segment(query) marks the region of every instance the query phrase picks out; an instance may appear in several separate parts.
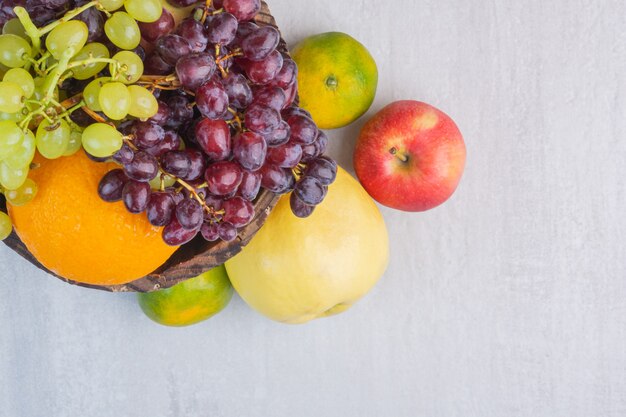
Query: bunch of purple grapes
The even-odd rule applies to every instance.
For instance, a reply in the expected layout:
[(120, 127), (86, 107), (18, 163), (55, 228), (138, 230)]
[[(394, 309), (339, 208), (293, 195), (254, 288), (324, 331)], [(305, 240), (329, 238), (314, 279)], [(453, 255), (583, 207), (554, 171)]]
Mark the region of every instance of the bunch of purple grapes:
[[(254, 203), (262, 188), (277, 194), (292, 193), (290, 203), (295, 216), (308, 217), (322, 201), (337, 172), (337, 163), (324, 155), (329, 139), (316, 125), (308, 112), (294, 105), (297, 89), (297, 65), (279, 51), (280, 33), (272, 26), (259, 26), (252, 21), (260, 10), (260, 0), (222, 0), (198, 8), (176, 28), (171, 14), (165, 8), (159, 21), (140, 24), (143, 40), (154, 44), (154, 50), (145, 58), (145, 73), (154, 79), (159, 108), (157, 115), (148, 120), (122, 123), (118, 128), (131, 138), (113, 158), (124, 168), (111, 171), (101, 180), (99, 194), (106, 201), (122, 201), (131, 213), (145, 213), (154, 226), (164, 226), (163, 238), (169, 245), (183, 245), (200, 234), (208, 241), (236, 239), (239, 229), (249, 224), (255, 217)], [(197, 2), (184, 0), (169, 0), (177, 6), (184, 7)], [(162, 183), (155, 191), (154, 181)]]
[(28, 12), (34, 24), (38, 27), (42, 26), (58, 18), (75, 5), (75, 1), (61, 0), (0, 0), (0, 27), (4, 26), (6, 22), (16, 17), (13, 8), (20, 6), (25, 8)]

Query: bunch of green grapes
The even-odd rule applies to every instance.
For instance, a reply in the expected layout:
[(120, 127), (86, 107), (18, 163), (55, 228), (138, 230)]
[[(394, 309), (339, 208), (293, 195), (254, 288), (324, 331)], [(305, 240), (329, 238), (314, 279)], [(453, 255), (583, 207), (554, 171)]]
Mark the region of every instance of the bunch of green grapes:
[[(96, 0), (68, 12), (63, 17), (38, 28), (32, 21), (26, 8), (14, 7), (15, 18), (4, 24), (0, 38), (0, 145), (0, 191), (9, 203), (16, 206), (26, 204), (36, 196), (37, 186), (28, 176), (36, 151), (48, 160), (74, 154), (83, 148), (91, 155), (100, 158), (109, 158), (121, 148), (125, 138), (115, 127), (122, 122), (132, 118), (146, 120), (158, 112), (158, 103), (152, 92), (137, 83), (143, 75), (144, 67), (142, 59), (131, 50), (138, 47), (142, 36), (137, 22), (153, 22), (161, 18), (162, 8), (160, 0)], [(87, 25), (76, 17), (93, 6), (108, 16), (103, 28)], [(123, 50), (112, 55), (108, 47), (98, 42), (88, 42), (90, 31), (103, 29), (110, 43)], [(82, 93), (70, 97), (61, 86), (74, 82), (89, 82)], [(93, 118), (93, 123), (81, 126), (73, 121), (71, 115), (80, 108)], [(13, 230), (7, 215), (0, 212), (0, 239), (6, 238)]]

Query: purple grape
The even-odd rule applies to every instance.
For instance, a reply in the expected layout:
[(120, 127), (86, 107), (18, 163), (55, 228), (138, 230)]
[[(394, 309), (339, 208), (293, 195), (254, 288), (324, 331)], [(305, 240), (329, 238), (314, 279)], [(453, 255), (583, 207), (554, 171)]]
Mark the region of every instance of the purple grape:
[(209, 192), (215, 195), (225, 196), (236, 191), (243, 180), (243, 173), (239, 165), (233, 162), (227, 161), (221, 161), (213, 164), (208, 167), (205, 173), (205, 178), (208, 185)]
[(198, 0), (167, 0), (168, 3), (178, 8), (185, 8), (198, 3)]
[(208, 38), (203, 25), (192, 17), (190, 17), (183, 20), (176, 29), (176, 34), (187, 40), (191, 48), (191, 51), (197, 53), (204, 52), (207, 47), (208, 42)]
[(287, 98), (286, 97), (284, 108), (286, 108), (294, 103), (298, 93), (298, 83), (296, 79), (291, 85), (287, 86), (284, 90)]
[(237, 19), (234, 15), (227, 13), (220, 13), (212, 17), (207, 23), (208, 41), (213, 44), (227, 45), (234, 41), (237, 33), (238, 25)]
[(205, 158), (202, 152), (196, 149), (187, 149), (182, 152), (185, 152), (189, 158), (190, 162), (190, 168), (187, 174), (183, 178), (184, 180), (189, 181), (193, 181), (198, 179), (202, 177), (206, 169), (206, 165)]
[(176, 132), (172, 131), (166, 131), (164, 139), (155, 146), (150, 148), (145, 149), (146, 152), (156, 157), (159, 157), (165, 153), (171, 151), (175, 151), (180, 149), (181, 142), (181, 138)]
[(212, 161), (220, 161), (229, 158), (231, 153), (231, 136), (230, 129), (226, 122), (222, 120), (214, 120), (203, 118), (195, 125), (195, 137), (199, 146)]
[(331, 184), (335, 181), (337, 173), (337, 165), (327, 158), (318, 158), (310, 162), (305, 171), (305, 176), (310, 177), (316, 178), (322, 185), (327, 186)]
[(172, 194), (168, 192), (153, 192), (150, 197), (146, 210), (147, 217), (150, 223), (155, 226), (160, 227), (168, 225), (171, 221), (173, 217), (176, 205)]
[(290, 191), (292, 191), (295, 185), (295, 179), (291, 171), (289, 170), (274, 166), (270, 164), (265, 164), (260, 170), (262, 177), (262, 187), (277, 194), (284, 194)]
[(218, 232), (220, 239), (226, 242), (231, 242), (235, 240), (238, 234), (237, 230), (235, 226), (227, 222), (221, 222), (218, 226)]
[(133, 141), (139, 148), (144, 149), (153, 147), (159, 144), (165, 137), (165, 130), (158, 124), (147, 122), (135, 121), (132, 127), (131, 132), (134, 137)]
[(274, 86), (280, 87), (281, 89), (285, 89), (291, 86), (297, 79), (298, 69), (296, 63), (291, 59), (284, 59), (284, 61), (281, 69), (276, 76), (271, 82), (270, 84)]
[(281, 113), (283, 120), (287, 120), (291, 117), (296, 115), (301, 116), (308, 117), (309, 119), (313, 119), (310, 113), (304, 109), (295, 106), (291, 106), (284, 109)]
[(107, 202), (114, 202), (122, 200), (122, 193), (125, 185), (128, 181), (128, 178), (125, 174), (122, 169), (114, 169), (106, 174), (99, 183), (98, 192), (101, 199)]
[(75, 20), (83, 21), (87, 25), (88, 31), (88, 37), (87, 42), (89, 43), (101, 40), (104, 35), (104, 25), (105, 19), (103, 14), (95, 8), (89, 8), (77, 16)]
[(176, 65), (176, 73), (183, 87), (194, 92), (203, 84), (209, 81), (215, 72), (216, 66), (213, 57), (207, 53), (197, 53), (180, 58)]
[(169, 74), (174, 70), (173, 66), (168, 64), (157, 54), (153, 52), (147, 56), (144, 62), (144, 73), (148, 75), (165, 75)]
[(235, 136), (233, 139), (233, 151), (234, 159), (245, 169), (249, 171), (256, 171), (263, 166), (267, 152), (267, 145), (263, 136), (253, 132), (245, 132)]
[(213, 120), (220, 119), (227, 113), (229, 105), (228, 96), (221, 83), (215, 80), (210, 80), (199, 88), (196, 93), (196, 105), (201, 114), (206, 117)]
[(164, 62), (172, 66), (176, 65), (177, 61), (182, 57), (189, 55), (192, 51), (189, 41), (181, 36), (174, 34), (168, 34), (158, 39), (155, 45), (155, 49)]
[(165, 243), (171, 246), (181, 246), (189, 242), (195, 238), (199, 231), (198, 229), (194, 230), (188, 230), (183, 227), (182, 226), (175, 217), (174, 217), (170, 223), (163, 229), (162, 236)]
[(306, 218), (310, 216), (315, 210), (315, 206), (311, 206), (306, 204), (299, 199), (297, 197), (295, 193), (292, 193), (290, 197), (290, 206), (292, 211), (297, 217), (302, 218)]
[(161, 166), (163, 170), (167, 173), (178, 178), (182, 178), (188, 175), (191, 169), (191, 162), (189, 156), (186, 152), (182, 151), (171, 151), (167, 152), (161, 156)]
[(193, 109), (189, 102), (187, 98), (181, 95), (175, 95), (170, 97), (166, 102), (169, 107), (171, 111), (171, 116), (166, 125), (168, 127), (174, 128), (178, 128), (182, 125), (192, 120), (194, 115)]
[(326, 196), (327, 189), (317, 178), (305, 176), (295, 185), (294, 193), (298, 199), (306, 204), (315, 206), (320, 204)]
[(275, 147), (283, 145), (289, 141), (290, 135), (290, 127), (285, 121), (281, 121), (277, 128), (268, 134), (265, 135), (266, 140), (269, 147)]
[(132, 148), (128, 144), (124, 143), (120, 149), (113, 155), (112, 159), (120, 165), (124, 165), (129, 163), (133, 161), (134, 156), (134, 152)]
[(249, 106), (253, 99), (252, 91), (245, 76), (232, 72), (230, 72), (227, 77), (222, 80), (222, 83), (229, 99), (230, 105), (238, 109), (243, 109)]
[(279, 113), (275, 110), (267, 106), (256, 104), (252, 104), (247, 110), (245, 116), (245, 126), (251, 131), (262, 134), (269, 134), (280, 125), (281, 118)]
[(210, 242), (214, 242), (218, 240), (219, 238), (219, 227), (217, 223), (204, 223), (200, 230), (203, 237), (206, 241)]
[(225, 10), (232, 14), (240, 21), (246, 21), (251, 20), (260, 12), (261, 8), (261, 4), (260, 0), (223, 0), (223, 6)]
[(299, 144), (290, 142), (281, 146), (269, 149), (267, 155), (267, 161), (281, 168), (294, 168), (298, 165), (302, 158), (303, 153), (302, 148)]
[(242, 182), (239, 188), (238, 193), (241, 197), (249, 201), (252, 201), (256, 199), (259, 193), (261, 185), (261, 180), (262, 178), (260, 172), (255, 172), (243, 171), (243, 177)]
[(257, 30), (259, 26), (253, 22), (249, 21), (244, 22), (240, 22), (238, 28), (234, 42), (236, 44), (241, 44), (241, 41), (251, 33)]
[(148, 182), (154, 179), (158, 174), (159, 167), (158, 162), (155, 157), (144, 151), (138, 151), (131, 162), (124, 165), (124, 169), (127, 176), (135, 181), (144, 182)]
[(223, 208), (225, 212), (223, 220), (233, 225), (238, 228), (248, 225), (254, 217), (255, 213), (254, 206), (248, 201), (240, 197), (234, 197), (225, 201), (223, 205)]
[(196, 230), (201, 227), (204, 220), (203, 209), (199, 202), (194, 199), (185, 199), (176, 206), (175, 214), (178, 221), (182, 227), (188, 230)]
[(158, 110), (156, 114), (152, 118), (148, 119), (148, 121), (156, 124), (161, 126), (165, 126), (172, 114), (171, 110), (168, 105), (164, 102), (159, 100), (158, 103)]
[(134, 214), (139, 214), (146, 210), (150, 198), (151, 190), (150, 185), (146, 182), (142, 182), (131, 180), (129, 180), (125, 185), (123, 189), (122, 196), (123, 201), (128, 211)]
[(318, 129), (313, 120), (307, 117), (298, 115), (295, 115), (288, 118), (287, 121), (291, 129), (291, 140), (297, 143), (305, 145), (313, 143), (316, 139), (318, 135)]
[(270, 83), (276, 76), (281, 69), (283, 64), (283, 57), (278, 51), (274, 50), (264, 59), (256, 61), (246, 60), (248, 61), (242, 61), (242, 66), (245, 70), (248, 77), (253, 83), (263, 85)]
[(285, 103), (286, 97), (285, 93), (280, 87), (267, 86), (257, 89), (254, 93), (253, 103), (258, 104), (264, 105), (274, 109), (279, 112), (281, 111)]
[(277, 29), (271, 26), (264, 26), (248, 34), (241, 42), (241, 47), (245, 58), (246, 58), (252, 61), (260, 61), (269, 56), (272, 52), (276, 50), (280, 40), (280, 34)]
[(176, 26), (174, 17), (167, 9), (163, 8), (162, 14), (158, 20), (150, 23), (138, 22), (142, 37), (148, 42), (153, 43), (160, 38), (171, 33)]
[(221, 210), (223, 202), (223, 197), (219, 196), (216, 196), (209, 194), (205, 196), (205, 204), (209, 207), (216, 211), (217, 211)]
[(324, 131), (320, 130), (319, 130), (317, 138), (315, 143), (318, 147), (318, 156), (321, 155), (326, 152), (328, 145), (329, 142), (328, 137)]

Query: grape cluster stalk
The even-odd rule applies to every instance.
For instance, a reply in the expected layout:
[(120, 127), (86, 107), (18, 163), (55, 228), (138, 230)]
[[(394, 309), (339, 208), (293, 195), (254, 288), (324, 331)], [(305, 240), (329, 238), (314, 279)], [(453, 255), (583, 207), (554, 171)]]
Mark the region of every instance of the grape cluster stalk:
[[(71, 10), (60, 9), (69, 2), (47, 1), (48, 6), (59, 8), (49, 20), (41, 19), (29, 0), (24, 7), (14, 7), (11, 14), (0, 0), (0, 23), (4, 23), (0, 41), (0, 63), (8, 68), (3, 80), (9, 88), (0, 88), (0, 123), (11, 122), (14, 138), (0, 130), (0, 184), (9, 191), (3, 180), (3, 164), (27, 143), (30, 148), (20, 167), (31, 164), (35, 147), (47, 159), (75, 153), (82, 147), (94, 161), (114, 161), (121, 165), (102, 178), (97, 192), (107, 202), (122, 201), (130, 213), (145, 214), (152, 225), (163, 227), (163, 239), (168, 245), (180, 246), (200, 235), (207, 241), (232, 241), (255, 217), (254, 203), (262, 188), (277, 194), (290, 194), (291, 209), (298, 217), (308, 217), (323, 200), (337, 173), (337, 163), (324, 155), (329, 138), (314, 123), (309, 113), (294, 104), (297, 93), (297, 65), (278, 49), (281, 34), (274, 28), (253, 23), (261, 8), (260, 0), (167, 0), (175, 7), (197, 6), (189, 16), (177, 25), (171, 13), (157, 0), (105, 0), (73, 2)], [(27, 179), (27, 168), (22, 184), (10, 183), (18, 195), (5, 192), (5, 198), (24, 204), (36, 194), (36, 185)], [(23, 88), (24, 82), (14, 82), (15, 72), (34, 85), (32, 93)], [(0, 216), (0, 232), (4, 221)]]

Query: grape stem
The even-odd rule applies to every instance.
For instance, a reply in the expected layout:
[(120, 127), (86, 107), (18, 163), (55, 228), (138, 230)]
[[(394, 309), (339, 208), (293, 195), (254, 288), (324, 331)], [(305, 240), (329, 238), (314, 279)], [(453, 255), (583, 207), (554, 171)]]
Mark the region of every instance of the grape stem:
[(38, 29), (32, 21), (26, 9), (18, 6), (13, 9), (14, 12), (30, 38), (32, 43), (33, 51), (34, 55), (37, 56), (41, 49), (41, 36)]
[[(188, 190), (191, 194), (200, 204), (206, 212), (213, 216), (221, 214), (224, 214), (224, 211), (217, 211), (212, 207), (208, 206), (204, 200), (197, 193), (195, 188), (190, 185), (180, 178), (174, 177), (179, 184), (184, 188)], [(206, 188), (202, 186), (208, 186), (208, 184), (204, 184), (198, 188)], [(161, 170), (160, 170), (162, 175), (168, 175)]]
[(48, 33), (61, 24), (69, 21), (91, 7), (98, 6), (99, 2), (95, 0), (73, 10), (69, 11), (61, 18), (49, 24), (38, 30), (38, 33), (40, 37)]

